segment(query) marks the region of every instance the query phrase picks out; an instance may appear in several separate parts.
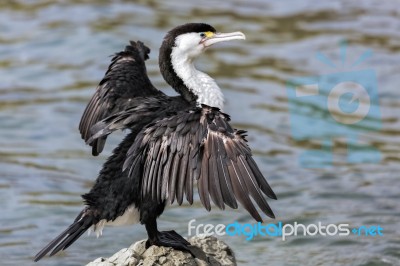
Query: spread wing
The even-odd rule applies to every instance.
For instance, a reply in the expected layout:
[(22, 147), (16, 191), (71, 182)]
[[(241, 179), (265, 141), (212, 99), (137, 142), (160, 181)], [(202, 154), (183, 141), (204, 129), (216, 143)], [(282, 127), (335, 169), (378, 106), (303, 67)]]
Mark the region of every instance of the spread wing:
[(270, 217), (275, 217), (263, 194), (275, 200), (276, 196), (263, 176), (252, 157), (251, 151), (245, 140), (245, 131), (235, 130), (228, 124), (229, 116), (216, 109), (203, 105), (202, 107), (189, 111), (182, 112), (151, 124), (139, 134), (129, 151), (124, 166), (124, 170), (128, 171), (131, 178), (141, 177), (141, 185), (142, 197), (151, 197), (159, 202), (169, 200), (172, 204), (176, 197), (178, 204), (182, 204), (185, 193), (188, 203), (193, 204), (193, 187), (196, 179), (201, 202), (207, 210), (211, 210), (210, 199), (220, 208), (224, 210), (225, 204), (236, 209), (238, 200), (257, 221), (262, 220), (252, 200), (259, 206), (264, 213)]
[[(104, 77), (97, 87), (95, 92), (88, 104), (82, 116), (79, 127), (82, 138), (86, 141), (92, 136), (91, 131), (92, 126), (98, 122), (111, 115), (123, 110), (129, 106), (135, 97), (140, 97), (164, 94), (154, 87), (148, 78), (145, 65), (145, 61), (148, 57), (150, 49), (139, 41), (135, 42), (131, 41), (130, 45), (126, 46), (125, 50), (118, 53), (113, 57), (110, 65)], [(96, 156), (103, 151), (106, 137), (96, 139), (96, 140), (90, 144), (92, 147), (92, 154)]]
[(133, 130), (134, 129), (140, 131), (144, 125), (150, 124), (154, 121), (176, 114), (177, 110), (185, 110), (191, 108), (190, 104), (183, 100), (179, 100), (180, 97), (170, 97), (163, 94), (155, 97), (135, 97), (130, 103), (130, 107), (125, 109), (122, 111), (114, 114), (100, 121), (91, 127), (91, 137), (86, 141), (90, 146), (97, 140), (106, 137), (113, 132), (119, 130), (129, 129)]

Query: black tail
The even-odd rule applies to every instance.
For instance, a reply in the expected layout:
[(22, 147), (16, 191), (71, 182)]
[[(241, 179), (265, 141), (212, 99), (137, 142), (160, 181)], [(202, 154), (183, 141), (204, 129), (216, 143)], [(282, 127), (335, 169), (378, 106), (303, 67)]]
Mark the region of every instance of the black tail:
[(39, 261), (44, 256), (51, 251), (50, 256), (52, 256), (58, 252), (67, 248), (72, 244), (86, 231), (95, 223), (94, 215), (93, 217), (92, 213), (88, 209), (84, 209), (77, 217), (73, 223), (63, 232), (53, 240), (45, 247), (38, 253), (36, 255), (34, 259), (35, 262)]

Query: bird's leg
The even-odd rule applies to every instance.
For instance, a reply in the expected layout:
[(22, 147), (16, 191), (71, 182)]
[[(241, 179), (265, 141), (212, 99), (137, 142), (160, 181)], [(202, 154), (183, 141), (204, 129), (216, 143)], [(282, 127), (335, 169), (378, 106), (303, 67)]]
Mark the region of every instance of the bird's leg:
[(161, 231), (161, 232), (157, 230), (157, 224), (155, 219), (154, 219), (145, 224), (148, 235), (148, 239), (146, 243), (146, 248), (150, 247), (152, 245), (160, 246), (171, 247), (178, 250), (189, 251), (190, 253), (190, 249), (187, 247), (191, 244), (177, 233), (173, 230), (169, 231)]
[(152, 245), (160, 246), (171, 247), (178, 250), (188, 251), (191, 253), (190, 249), (188, 248), (191, 244), (181, 236), (173, 230), (169, 231), (161, 231), (163, 232), (158, 231), (156, 219), (162, 212), (166, 204), (162, 204), (162, 206), (155, 204), (148, 204), (147, 208), (142, 208), (141, 217), (141, 223), (145, 225), (148, 236), (148, 239), (146, 243), (146, 249)]

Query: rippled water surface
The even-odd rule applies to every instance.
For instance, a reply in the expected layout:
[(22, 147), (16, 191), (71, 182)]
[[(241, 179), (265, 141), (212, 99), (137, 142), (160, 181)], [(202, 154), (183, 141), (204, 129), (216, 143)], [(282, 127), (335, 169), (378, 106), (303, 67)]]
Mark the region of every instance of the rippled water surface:
[[(155, 86), (170, 94), (174, 93), (161, 78), (157, 64), (158, 48), (166, 31), (185, 22), (207, 22), (222, 32), (243, 31), (248, 40), (222, 44), (212, 48), (198, 60), (198, 66), (217, 80), (226, 97), (225, 111), (231, 115), (235, 127), (249, 130), (249, 141), (259, 164), (280, 200), (271, 203), (278, 220), (287, 223), (347, 223), (353, 226), (378, 224), (384, 228), (384, 236), (378, 237), (292, 237), (284, 242), (278, 238), (260, 237), (248, 242), (242, 237), (222, 237), (235, 251), (240, 265), (400, 265), (399, 201), (400, 139), (400, 10), (397, 1), (261, 1), (205, 1), (199, 2), (167, 1), (120, 1), (110, 4), (105, 1), (4, 1), (0, 3), (0, 249), (1, 265), (31, 265), (33, 255), (71, 222), (82, 206), (80, 195), (88, 191), (105, 159), (121, 138), (121, 133), (111, 137), (103, 154), (95, 159), (81, 139), (77, 129), (79, 120), (86, 104), (109, 63), (109, 55), (122, 49), (128, 40), (141, 40), (153, 49), (148, 64), (149, 75)], [(366, 130), (359, 139), (380, 150), (382, 156), (380, 163), (349, 164), (346, 159), (347, 138), (338, 138), (333, 140), (334, 166), (322, 169), (308, 169), (299, 164), (300, 155), (306, 150), (319, 147), (320, 139), (295, 140), (291, 134), (289, 105), (286, 87), (286, 80), (299, 76), (312, 76), (343, 70), (343, 64), (336, 71), (315, 59), (315, 52), (322, 52), (335, 62), (340, 62), (339, 43), (347, 39), (347, 62), (354, 62), (364, 51), (372, 50), (374, 55), (355, 69), (373, 69), (377, 75), (381, 125), (379, 130)], [(38, 265), (82, 265), (100, 256), (108, 256), (138, 240), (146, 238), (143, 226), (121, 228), (107, 228), (100, 239), (84, 236), (63, 254), (42, 260)], [(160, 219), (160, 228), (175, 229), (183, 235), (187, 235), (187, 222), (193, 217), (200, 223), (254, 222), (244, 210), (212, 211), (208, 214), (197, 201), (193, 206), (170, 207)], [(323, 112), (323, 108), (294, 101), (295, 107)], [(318, 120), (312, 127), (319, 130)]]

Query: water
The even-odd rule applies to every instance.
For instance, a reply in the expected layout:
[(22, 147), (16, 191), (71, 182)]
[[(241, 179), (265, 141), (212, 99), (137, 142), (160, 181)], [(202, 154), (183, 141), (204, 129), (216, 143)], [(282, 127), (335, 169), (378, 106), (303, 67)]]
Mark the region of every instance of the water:
[[(33, 255), (71, 222), (82, 207), (80, 195), (88, 191), (106, 157), (121, 138), (121, 134), (111, 137), (102, 156), (93, 158), (80, 137), (77, 129), (79, 120), (86, 104), (109, 63), (109, 55), (122, 49), (129, 39), (142, 41), (152, 48), (151, 58), (147, 63), (150, 77), (156, 87), (173, 94), (160, 76), (157, 64), (158, 48), (166, 31), (185, 22), (208, 22), (222, 32), (243, 30), (248, 40), (228, 43), (212, 48), (198, 60), (198, 66), (217, 80), (226, 97), (225, 111), (231, 115), (235, 126), (249, 131), (249, 141), (259, 164), (280, 200), (271, 203), (278, 220), (287, 223), (348, 223), (353, 226), (380, 224), (384, 229), (384, 237), (292, 237), (284, 242), (277, 238), (257, 238), (249, 243), (242, 237), (222, 237), (235, 251), (240, 265), (400, 265), (399, 204), (400, 93), (398, 87), (400, 83), (400, 11), (394, 1), (372, 1), (352, 2), (336, 0), (327, 2), (305, 1), (204, 1), (200, 4), (177, 1), (140, 1), (135, 4), (123, 0), (111, 4), (95, 1), (27, 1), (5, 1), (0, 4), (0, 205), (1, 209), (0, 232), (0, 265), (31, 265)], [(334, 71), (317, 60), (314, 53), (321, 52), (336, 62), (340, 61), (339, 42), (348, 40), (348, 62), (353, 62), (367, 49), (373, 50), (374, 55), (363, 63), (362, 67), (375, 69), (378, 81), (382, 125), (380, 130), (367, 132), (362, 136), (363, 142), (381, 150), (381, 163), (348, 164), (345, 159), (346, 138), (334, 140), (335, 166), (323, 169), (309, 169), (299, 166), (299, 156), (307, 149), (318, 147), (318, 140), (294, 140), (291, 134), (286, 80), (299, 76), (313, 76)], [(84, 236), (64, 253), (56, 257), (43, 259), (38, 265), (81, 265), (101, 256), (107, 256), (147, 236), (142, 226), (123, 228), (107, 228), (100, 239)], [(161, 228), (174, 229), (183, 235), (187, 235), (187, 222), (193, 217), (200, 223), (229, 223), (237, 220), (243, 223), (254, 222), (243, 209), (222, 212), (214, 209), (208, 214), (197, 201), (192, 207), (170, 207), (159, 220)]]

